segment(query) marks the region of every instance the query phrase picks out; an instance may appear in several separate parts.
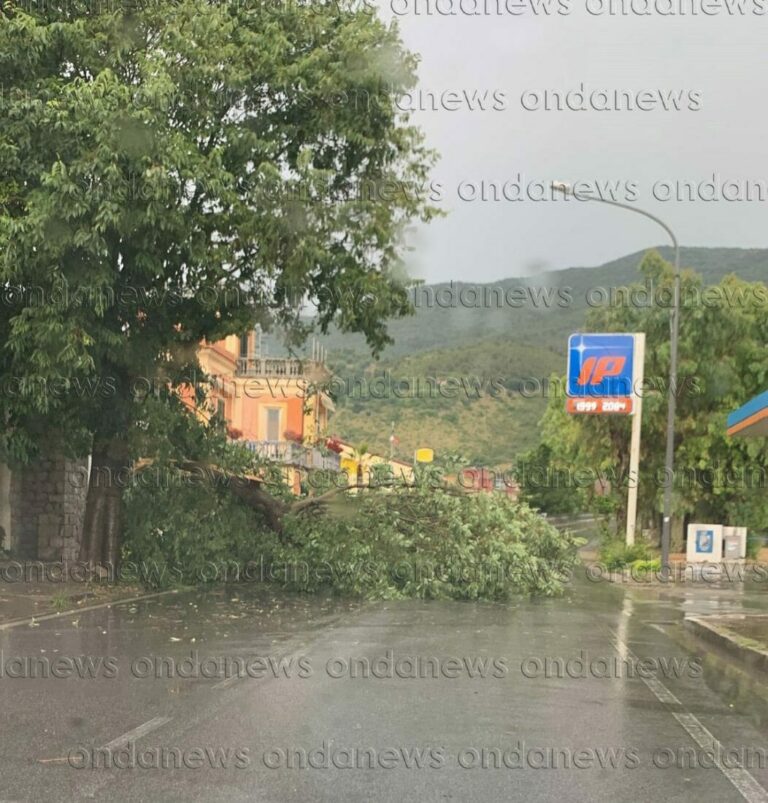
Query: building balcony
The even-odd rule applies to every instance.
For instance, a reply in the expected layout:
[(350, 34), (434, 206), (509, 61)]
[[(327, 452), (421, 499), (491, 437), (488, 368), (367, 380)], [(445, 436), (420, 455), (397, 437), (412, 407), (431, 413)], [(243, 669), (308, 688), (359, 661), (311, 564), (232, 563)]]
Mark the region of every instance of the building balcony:
[(259, 357), (242, 357), (237, 359), (236, 376), (255, 377), (297, 378), (306, 376), (310, 372), (309, 365), (300, 360), (293, 358)]
[(340, 471), (340, 456), (334, 453), (324, 454), (320, 449), (309, 447), (290, 441), (246, 441), (245, 444), (248, 449), (265, 459), (309, 469), (320, 469), (336, 471)]
[(323, 362), (309, 359), (302, 360), (295, 358), (263, 357), (242, 357), (237, 359), (235, 371), (235, 377), (259, 377), (292, 380), (303, 380), (308, 383), (317, 385), (325, 383), (331, 378), (332, 374)]

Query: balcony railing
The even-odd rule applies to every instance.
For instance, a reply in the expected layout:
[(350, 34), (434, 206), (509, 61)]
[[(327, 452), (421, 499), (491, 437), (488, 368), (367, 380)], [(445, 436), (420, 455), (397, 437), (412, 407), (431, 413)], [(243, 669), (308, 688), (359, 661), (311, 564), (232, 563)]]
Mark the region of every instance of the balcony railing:
[(310, 469), (340, 470), (340, 456), (334, 453), (325, 454), (316, 448), (304, 446), (291, 441), (245, 441), (247, 448), (266, 459)]
[(242, 376), (283, 377), (287, 378), (304, 376), (309, 366), (305, 366), (301, 360), (289, 358), (259, 357), (242, 357), (237, 359), (237, 375)]

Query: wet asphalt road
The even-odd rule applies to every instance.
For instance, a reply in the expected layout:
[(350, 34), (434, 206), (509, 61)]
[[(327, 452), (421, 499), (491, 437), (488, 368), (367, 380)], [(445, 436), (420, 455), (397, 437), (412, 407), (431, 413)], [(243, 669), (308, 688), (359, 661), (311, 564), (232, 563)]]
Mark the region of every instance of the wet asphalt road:
[[(686, 595), (634, 591), (581, 580), (561, 599), (500, 605), (409, 601), (364, 604), (278, 595), (256, 588), (162, 597), (135, 604), (95, 610), (0, 632), (2, 709), (0, 800), (253, 801), (572, 801), (768, 801), (766, 719), (745, 679), (695, 642), (683, 641), (682, 615), (763, 606), (768, 594), (697, 589)], [(73, 665), (56, 658), (102, 658), (92, 677), (79, 678)], [(25, 678), (35, 666), (70, 677)], [(712, 761), (715, 738), (720, 741), (719, 766)], [(649, 659), (638, 678), (636, 659)]]

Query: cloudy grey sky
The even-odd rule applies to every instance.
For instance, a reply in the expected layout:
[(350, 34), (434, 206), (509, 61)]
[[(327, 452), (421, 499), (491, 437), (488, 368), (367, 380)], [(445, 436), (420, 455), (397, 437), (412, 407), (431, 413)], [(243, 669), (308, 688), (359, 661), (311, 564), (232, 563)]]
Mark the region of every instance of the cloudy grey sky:
[[(768, 247), (768, 200), (725, 200), (721, 197), (746, 198), (746, 182), (768, 182), (766, 123), (768, 119), (768, 73), (765, 62), (768, 4), (763, 0), (744, 0), (746, 14), (728, 13), (724, 4), (742, 0), (633, 0), (635, 8), (684, 8), (689, 14), (640, 16), (588, 13), (585, 2), (595, 11), (610, 0), (564, 0), (568, 14), (504, 13), (504, 0), (464, 0), (465, 8), (501, 5), (502, 14), (462, 14), (455, 0), (378, 0), (384, 17), (397, 18), (407, 47), (421, 54), (420, 92), (468, 91), (497, 95), (496, 109), (473, 110), (450, 94), (439, 111), (416, 111), (414, 118), (442, 157), (433, 174), (440, 206), (450, 214), (415, 233), (410, 269), (428, 282), (447, 278), (487, 281), (577, 265), (593, 266), (665, 240), (663, 232), (639, 216), (597, 204), (558, 201), (473, 201), (482, 184), (513, 182), (547, 183), (550, 179), (617, 183), (616, 200), (630, 200), (667, 220), (685, 246)], [(598, 90), (682, 92), (681, 111), (649, 110), (524, 110), (542, 103), (542, 90), (576, 91), (584, 84), (587, 106), (605, 104), (605, 96), (588, 96)], [(675, 201), (675, 181), (709, 182), (715, 174), (717, 200)], [(537, 0), (507, 0), (514, 10)], [(417, 105), (420, 99), (416, 93), (400, 103)], [(711, 14), (690, 15), (703, 4)], [(667, 202), (653, 197), (657, 195), (673, 194)], [(714, 189), (703, 186), (704, 197)]]

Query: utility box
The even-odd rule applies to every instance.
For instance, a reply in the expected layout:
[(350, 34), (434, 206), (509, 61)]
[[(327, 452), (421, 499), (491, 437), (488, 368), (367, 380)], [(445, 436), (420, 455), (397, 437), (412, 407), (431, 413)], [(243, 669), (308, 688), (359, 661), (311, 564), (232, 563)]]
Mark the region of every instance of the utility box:
[(688, 563), (700, 563), (721, 562), (723, 553), (723, 525), (694, 523), (688, 525), (686, 558)]
[(723, 558), (726, 560), (740, 560), (746, 558), (746, 551), (747, 531), (747, 527), (723, 527)]

